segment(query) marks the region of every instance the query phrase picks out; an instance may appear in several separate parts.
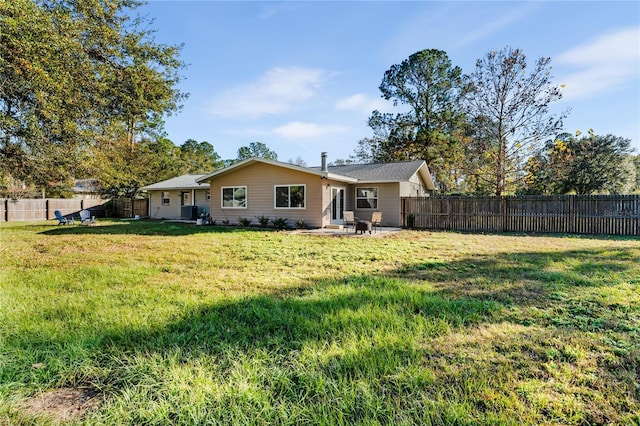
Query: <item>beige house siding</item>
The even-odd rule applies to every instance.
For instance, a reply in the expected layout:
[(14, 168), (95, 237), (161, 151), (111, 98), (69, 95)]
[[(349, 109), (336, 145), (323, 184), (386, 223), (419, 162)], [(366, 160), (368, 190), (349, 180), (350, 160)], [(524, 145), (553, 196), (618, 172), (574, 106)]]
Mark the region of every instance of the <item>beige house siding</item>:
[[(149, 191), (150, 209), (150, 218), (155, 219), (181, 219), (181, 198), (183, 192), (189, 192), (192, 199), (193, 199), (192, 204), (198, 206), (199, 211), (202, 209), (209, 211), (209, 200), (206, 199), (207, 189), (198, 189), (194, 190), (188, 189), (172, 189), (174, 190), (158, 191)], [(168, 205), (163, 205), (162, 200), (163, 191), (169, 193), (169, 199), (170, 201)]]
[(416, 172), (411, 178), (408, 182), (400, 182), (400, 197), (421, 197), (430, 196), (432, 191), (428, 190)]
[[(354, 214), (361, 220), (371, 220), (371, 215), (376, 209), (359, 209), (355, 208), (356, 204), (356, 188), (369, 188), (373, 187), (378, 188), (378, 211), (382, 212), (382, 222), (383, 226), (401, 226), (401, 218), (399, 192), (399, 183), (364, 183), (360, 184), (351, 185), (351, 189), (349, 192), (349, 197), (352, 202), (347, 204), (354, 207)], [(348, 207), (346, 210), (350, 210)]]
[[(323, 214), (327, 202), (325, 193), (326, 185), (320, 176), (258, 162), (214, 177), (209, 181), (211, 193), (210, 207), (211, 217), (219, 223), (226, 220), (235, 225), (240, 217), (250, 219), (253, 224), (257, 224), (257, 217), (264, 216), (271, 219), (282, 218), (288, 219), (288, 224), (294, 227), (296, 220), (304, 220), (310, 227), (323, 227)], [(274, 194), (276, 185), (305, 185), (305, 208), (300, 209), (292, 208), (275, 208)], [(246, 208), (221, 208), (222, 191), (223, 187), (247, 187)]]

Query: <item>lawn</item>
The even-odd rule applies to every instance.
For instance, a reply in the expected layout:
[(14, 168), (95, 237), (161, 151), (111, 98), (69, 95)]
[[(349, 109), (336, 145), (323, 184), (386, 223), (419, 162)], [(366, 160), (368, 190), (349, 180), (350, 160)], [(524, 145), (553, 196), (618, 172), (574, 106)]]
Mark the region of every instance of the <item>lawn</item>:
[(35, 409), (37, 397), (59, 389), (86, 391), (94, 403), (84, 417), (69, 417), (68, 423), (105, 424), (314, 424), (336, 425), (375, 424), (465, 425), (482, 424), (639, 424), (640, 414), (640, 239), (553, 236), (491, 235), (404, 231), (386, 238), (350, 238), (140, 221), (132, 222), (101, 221), (96, 227), (56, 226), (52, 223), (0, 223), (0, 424), (46, 424), (55, 420), (55, 412)]

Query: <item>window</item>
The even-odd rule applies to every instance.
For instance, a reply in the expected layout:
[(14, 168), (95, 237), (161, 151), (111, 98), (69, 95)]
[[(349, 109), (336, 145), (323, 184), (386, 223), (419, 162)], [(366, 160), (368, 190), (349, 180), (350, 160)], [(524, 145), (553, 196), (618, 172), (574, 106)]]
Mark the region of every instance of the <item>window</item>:
[(168, 192), (162, 192), (162, 204), (165, 205), (170, 205), (170, 193)]
[(378, 209), (378, 188), (372, 187), (367, 188), (356, 188), (356, 209)]
[(246, 208), (247, 206), (246, 197), (247, 189), (246, 185), (241, 187), (222, 187), (222, 208)]
[(305, 185), (284, 185), (275, 187), (275, 208), (297, 208), (304, 209), (306, 204), (305, 191)]

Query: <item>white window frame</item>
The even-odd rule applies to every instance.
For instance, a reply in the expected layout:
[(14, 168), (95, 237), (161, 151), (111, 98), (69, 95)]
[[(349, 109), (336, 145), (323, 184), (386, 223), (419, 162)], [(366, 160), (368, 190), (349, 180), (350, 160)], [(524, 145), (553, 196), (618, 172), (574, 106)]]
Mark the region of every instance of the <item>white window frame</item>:
[[(306, 184), (279, 184), (274, 186), (274, 209), (287, 209), (306, 210), (306, 194), (307, 196)], [(291, 187), (302, 187), (304, 192), (303, 202), (303, 206), (299, 207), (291, 206)], [(287, 187), (289, 192), (288, 193), (288, 207), (281, 207), (277, 206), (277, 188)]]
[[(248, 195), (247, 186), (225, 186), (221, 187), (221, 208), (224, 209), (247, 209), (248, 203)], [(245, 195), (245, 199), (244, 206), (225, 206), (224, 203), (224, 190), (227, 189), (233, 189), (234, 202), (235, 200), (235, 191), (240, 189), (244, 189)]]
[[(170, 205), (170, 192), (166, 191), (162, 191), (161, 194), (161, 203), (163, 206), (167, 206)], [(165, 196), (166, 194), (166, 198)]]
[[(355, 187), (355, 202), (357, 210), (378, 210), (379, 202), (379, 187)], [(359, 200), (375, 200), (375, 206), (371, 207), (361, 207), (357, 204)], [(358, 194), (359, 190), (375, 190), (375, 197), (366, 196), (364, 197), (359, 197)]]

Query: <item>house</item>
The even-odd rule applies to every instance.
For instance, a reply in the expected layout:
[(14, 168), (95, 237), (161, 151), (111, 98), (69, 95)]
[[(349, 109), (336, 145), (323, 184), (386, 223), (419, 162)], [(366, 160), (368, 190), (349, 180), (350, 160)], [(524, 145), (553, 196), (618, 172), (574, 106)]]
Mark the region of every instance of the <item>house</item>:
[(78, 199), (100, 199), (103, 197), (101, 195), (102, 187), (99, 179), (92, 178), (94, 179), (74, 179), (74, 186), (72, 189), (74, 195), (73, 198)]
[(434, 186), (426, 163), (421, 160), (409, 162), (328, 166), (326, 153), (322, 153), (321, 167), (306, 167), (260, 158), (251, 158), (194, 179), (196, 183), (208, 184), (210, 191), (210, 216), (220, 222), (226, 220), (230, 223), (238, 223), (240, 218), (250, 219), (255, 224), (258, 217), (267, 217), (271, 219), (284, 218), (292, 225), (301, 219), (310, 227), (342, 226), (343, 211), (353, 210), (357, 218), (369, 220), (373, 211), (382, 211), (383, 226), (402, 226), (401, 197), (410, 196), (428, 196), (433, 192)]
[(149, 195), (149, 217), (160, 219), (196, 219), (200, 211), (203, 210), (209, 213), (210, 199), (209, 184), (205, 183), (199, 183), (196, 181), (206, 175), (201, 174), (187, 174), (163, 181), (142, 187), (139, 189), (148, 191)]

